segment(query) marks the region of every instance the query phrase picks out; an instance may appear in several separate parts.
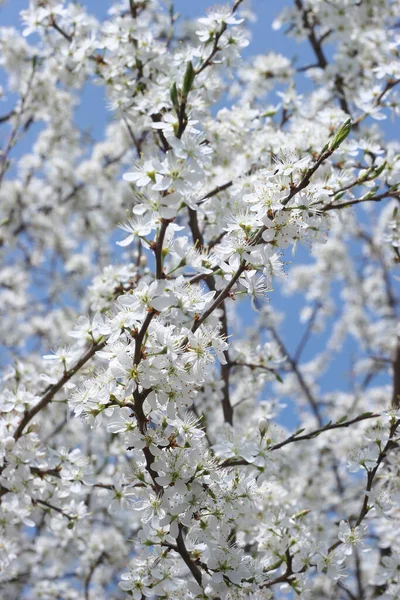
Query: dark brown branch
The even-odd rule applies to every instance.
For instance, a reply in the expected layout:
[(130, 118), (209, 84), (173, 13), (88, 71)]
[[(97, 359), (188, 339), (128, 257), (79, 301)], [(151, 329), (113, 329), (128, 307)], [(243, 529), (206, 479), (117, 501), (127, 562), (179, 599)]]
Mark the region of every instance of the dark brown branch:
[[(374, 480), (377, 472), (381, 464), (387, 455), (389, 451), (398, 446), (397, 442), (393, 441), (393, 438), (400, 423), (400, 420), (396, 420), (391, 426), (389, 435), (389, 439), (380, 453), (377, 459), (375, 467), (372, 470), (368, 471), (367, 480), (366, 492), (371, 492)], [(365, 494), (360, 512), (355, 522), (354, 527), (359, 526), (366, 516), (371, 508), (369, 505), (369, 496)], [(338, 541), (330, 546), (329, 551), (330, 552), (340, 545), (341, 545), (342, 541)]]
[(156, 278), (161, 279), (165, 278), (165, 274), (163, 271), (163, 244), (166, 232), (168, 226), (171, 221), (170, 220), (162, 219), (160, 228), (156, 243), (154, 249), (156, 264)]
[(189, 215), (189, 226), (191, 230), (192, 234), (193, 242), (194, 246), (198, 248), (204, 248), (204, 238), (199, 226), (197, 216), (197, 211), (189, 207), (188, 209)]
[(293, 186), (289, 194), (282, 202), (283, 205), (286, 206), (290, 200), (292, 198), (300, 191), (306, 188), (309, 184), (314, 173), (316, 172), (323, 162), (333, 154), (334, 149), (328, 149), (321, 154), (313, 165), (309, 168), (307, 170), (302, 179), (298, 185)]
[(0, 123), (3, 123), (7, 121), (15, 114), (15, 110), (11, 110), (11, 111), (7, 113), (4, 115), (0, 116)]
[(321, 208), (321, 211), (326, 212), (332, 210), (345, 208), (362, 203), (367, 202), (379, 202), (386, 198), (400, 198), (400, 191), (395, 192), (383, 192), (382, 194), (368, 198), (363, 198), (352, 200), (345, 202), (339, 204), (331, 203)]
[(298, 73), (305, 72), (310, 69), (317, 68), (319, 67), (319, 64), (317, 63), (313, 64), (310, 64), (299, 67), (296, 70)]
[(328, 63), (322, 48), (321, 40), (318, 39), (315, 33), (315, 28), (314, 24), (310, 21), (309, 16), (309, 10), (304, 8), (302, 0), (295, 0), (295, 4), (297, 8), (302, 15), (303, 24), (305, 28), (308, 32), (308, 38), (315, 55), (317, 59), (317, 64), (320, 68), (324, 69), (327, 67)]
[(20, 438), (25, 428), (35, 415), (48, 405), (52, 400), (55, 395), (65, 384), (68, 381), (93, 357), (96, 352), (104, 347), (107, 341), (98, 341), (97, 343), (93, 344), (71, 368), (65, 372), (58, 382), (49, 387), (37, 404), (24, 413), (24, 415), (17, 428), (14, 434), (14, 439), (16, 440)]
[(135, 339), (135, 345), (134, 362), (135, 366), (139, 364), (142, 358), (142, 343), (148, 328), (152, 320), (155, 315), (155, 311), (151, 309), (147, 313), (146, 317), (139, 332), (138, 333)]
[(340, 581), (338, 581), (337, 584), (338, 587), (345, 592), (350, 599), (351, 600), (357, 600), (357, 597)]
[[(230, 180), (230, 181), (215, 187), (203, 196), (198, 203), (199, 204), (203, 203), (203, 202), (212, 197), (225, 190), (230, 188), (234, 184), (234, 180)], [(252, 174), (256, 171), (260, 169), (260, 166), (254, 165), (244, 173), (244, 176), (248, 176)]]
[(226, 231), (223, 231), (214, 239), (210, 241), (207, 245), (208, 248), (211, 249), (215, 246), (220, 243), (227, 233)]
[(43, 500), (37, 499), (32, 499), (32, 504), (38, 504), (44, 506), (49, 509), (59, 513), (60, 514), (71, 522), (75, 521), (75, 517), (71, 516), (66, 513), (61, 509), (59, 507), (55, 506), (48, 502)]
[[(221, 376), (223, 384), (222, 393), (223, 394), (222, 405), (225, 423), (233, 424), (233, 409), (230, 398), (230, 359), (228, 349), (224, 353), (226, 364), (221, 364)], [(222, 328), (222, 332), (226, 340), (229, 336), (228, 327), (225, 303), (223, 302), (221, 306), (222, 312), (221, 320)]]
[(308, 341), (319, 310), (322, 306), (317, 302), (314, 307), (313, 311), (309, 320), (306, 328), (302, 337), (294, 354), (294, 360), (297, 364), (305, 347)]
[[(144, 402), (151, 389), (140, 391), (137, 388), (134, 393), (134, 404), (133, 409), (137, 422), (138, 427), (143, 436), (145, 435), (147, 424), (147, 419), (143, 409)], [(154, 244), (153, 249), (155, 254), (156, 266), (156, 278), (160, 279), (164, 277), (162, 259), (163, 242), (168, 225), (172, 221), (162, 219), (160, 228), (157, 239)], [(141, 361), (143, 357), (142, 344), (150, 324), (157, 311), (150, 309), (146, 316), (141, 328), (136, 337), (135, 342), (135, 350), (133, 364), (137, 366)], [(152, 467), (154, 458), (147, 446), (143, 448), (146, 463), (146, 469), (152, 479), (154, 488), (157, 493), (162, 493), (162, 487), (155, 481), (158, 474)]]
[(212, 190), (206, 194), (201, 198), (201, 202), (202, 202), (210, 198), (227, 189), (233, 185), (233, 180), (230, 180), (224, 184), (217, 186)]
[[(400, 83), (400, 79), (388, 79), (388, 80), (385, 87), (375, 101), (374, 106), (378, 106), (382, 104), (381, 103), (384, 97), (387, 93), (389, 91)], [(355, 126), (356, 126), (367, 117), (369, 113), (367, 112), (366, 112), (355, 120), (353, 124)]]
[[(315, 23), (309, 18), (312, 11), (304, 7), (302, 0), (295, 0), (295, 4), (300, 13), (301, 13), (304, 27), (308, 32), (307, 36), (313, 51), (316, 57), (318, 67), (325, 70), (328, 65), (328, 61), (323, 50), (322, 42), (330, 35), (331, 31), (325, 32), (319, 39), (317, 36), (315, 30)], [(335, 79), (335, 86), (341, 109), (345, 112), (350, 115), (349, 107), (344, 92), (342, 76), (337, 75)]]
[[(162, 150), (165, 152), (169, 151), (171, 148), (166, 138), (162, 129), (156, 129), (157, 133), (160, 139), (162, 146)], [(158, 123), (162, 121), (162, 115), (159, 113), (155, 114), (151, 114), (151, 118), (154, 123)]]
[[(382, 415), (378, 413), (366, 413), (347, 421), (340, 423), (329, 423), (326, 425), (311, 432), (305, 434), (301, 434), (302, 430), (293, 434), (281, 442), (273, 445), (268, 448), (269, 452), (275, 451), (285, 446), (296, 442), (310, 440), (315, 438), (325, 432), (343, 428), (347, 428), (354, 424), (374, 418), (378, 418)], [(248, 465), (252, 466), (253, 465), (244, 459), (234, 460), (229, 459), (218, 465), (222, 467), (243, 466)]]
[(234, 275), (222, 291), (218, 295), (214, 301), (210, 306), (201, 316), (201, 317), (194, 321), (191, 331), (195, 332), (203, 323), (221, 304), (229, 295), (234, 285), (246, 268), (246, 262), (242, 261), (239, 267)]
[(103, 561), (107, 556), (107, 554), (104, 550), (93, 563), (91, 566), (87, 575), (84, 582), (84, 586), (85, 600), (89, 600), (89, 591), (91, 580), (96, 569)]
[(179, 534), (176, 540), (176, 550), (179, 554), (189, 569), (198, 584), (201, 585), (202, 581), (202, 576), (201, 571), (192, 559), (185, 545), (182, 533), (182, 526), (183, 525), (179, 524)]
[(394, 359), (392, 364), (393, 378), (393, 384), (392, 401), (391, 403), (393, 408), (400, 408), (400, 339), (397, 337), (397, 342)]
[[(49, 23), (51, 27), (61, 35), (66, 40), (71, 44), (73, 40), (73, 36), (60, 27), (56, 21), (54, 17), (50, 17)], [(102, 55), (100, 54), (91, 54), (87, 57), (98, 64), (107, 64)]]
[(50, 20), (50, 25), (59, 33), (70, 43), (73, 41), (73, 36), (72, 36), (69, 34), (59, 26), (53, 17)]
[(270, 330), (273, 337), (280, 347), (286, 358), (293, 372), (296, 376), (301, 388), (303, 391), (308, 401), (314, 415), (321, 428), (323, 426), (323, 422), (320, 413), (317, 401), (316, 401), (311, 392), (302, 374), (299, 369), (296, 361), (291, 357), (286, 348), (283, 342), (274, 328), (271, 327)]
[(356, 574), (357, 590), (359, 600), (362, 600), (364, 597), (364, 589), (362, 575), (362, 569), (359, 552), (357, 548), (354, 549), (355, 567)]
[[(37, 64), (37, 59), (35, 56), (32, 61), (32, 69), (25, 94), (22, 96), (20, 106), (17, 113), (14, 111), (16, 115), (16, 119), (6, 146), (3, 152), (0, 153), (0, 186), (8, 167), (8, 157), (17, 140), (18, 133), (24, 111), (25, 105), (30, 94)], [(33, 119), (29, 119), (22, 131), (26, 132), (33, 121)]]
[(276, 373), (275, 369), (273, 369), (262, 364), (258, 364), (239, 361), (230, 361), (229, 366), (232, 367), (246, 367), (252, 370), (254, 370), (259, 369), (264, 370), (270, 373)]
[(141, 145), (142, 139), (138, 140), (135, 135), (132, 129), (132, 128), (126, 118), (123, 118), (124, 122), (126, 126), (131, 139), (139, 157), (140, 157), (141, 151)]
[[(400, 424), (400, 419), (391, 426), (389, 440), (380, 454), (377, 460), (377, 464), (373, 470), (368, 472), (367, 492), (371, 491), (374, 478), (380, 465), (386, 456), (389, 450), (397, 446), (396, 442), (393, 442), (391, 439), (394, 435), (399, 424)], [(272, 580), (261, 585), (260, 588), (272, 587), (277, 584), (290, 580), (295, 574), (293, 572), (291, 562), (291, 558), (288, 549), (287, 552), (289, 555), (286, 560), (287, 568), (284, 574)], [(355, 527), (359, 526), (369, 511), (368, 500), (368, 496), (365, 495), (362, 507), (360, 513), (354, 526)], [(338, 540), (330, 546), (328, 550), (329, 553), (333, 551), (344, 543), (340, 540)], [(307, 567), (303, 567), (299, 574), (305, 571)]]
[[(222, 394), (223, 393), (222, 405), (225, 423), (226, 422), (232, 425), (233, 421), (233, 408), (230, 399), (230, 359), (228, 349), (224, 353), (226, 361), (226, 364), (221, 364), (221, 378), (223, 382)], [(204, 247), (204, 239), (198, 224), (197, 212), (189, 207), (189, 224), (192, 234), (194, 245), (198, 247)], [(221, 324), (222, 334), (227, 340), (228, 336), (228, 325), (225, 304), (223, 300), (221, 304), (222, 314), (220, 320)], [(213, 274), (207, 274), (205, 279), (210, 290), (216, 291), (215, 280)]]
[[(227, 28), (227, 24), (223, 23), (219, 31), (216, 35), (214, 40), (213, 47), (209, 55), (199, 67), (195, 71), (196, 75), (200, 74), (202, 71), (212, 64), (212, 60), (216, 54), (219, 50), (218, 44), (220, 39)], [(236, 0), (232, 8), (232, 14), (234, 14), (243, 0)]]
[(137, 15), (137, 7), (134, 0), (129, 0), (129, 6), (131, 15), (133, 19), (136, 19)]

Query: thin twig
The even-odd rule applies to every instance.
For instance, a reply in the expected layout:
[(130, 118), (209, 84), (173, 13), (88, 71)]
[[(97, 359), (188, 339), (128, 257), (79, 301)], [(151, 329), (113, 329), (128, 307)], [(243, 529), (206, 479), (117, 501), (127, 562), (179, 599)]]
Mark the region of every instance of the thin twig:
[(93, 344), (69, 370), (65, 371), (62, 377), (54, 384), (50, 386), (39, 402), (27, 411), (24, 414), (14, 434), (14, 439), (18, 440), (21, 436), (25, 428), (37, 413), (47, 406), (52, 400), (57, 392), (93, 357), (96, 352), (104, 347), (107, 342), (101, 338), (94, 344)]

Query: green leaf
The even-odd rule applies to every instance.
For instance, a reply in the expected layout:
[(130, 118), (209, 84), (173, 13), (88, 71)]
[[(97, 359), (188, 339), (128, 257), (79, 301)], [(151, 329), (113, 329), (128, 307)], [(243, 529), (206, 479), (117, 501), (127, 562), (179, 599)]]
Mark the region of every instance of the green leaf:
[(338, 200), (344, 196), (345, 192), (346, 191), (342, 191), (337, 193), (334, 195), (334, 201)]
[(351, 131), (352, 121), (350, 117), (349, 117), (340, 125), (333, 139), (329, 144), (329, 150), (332, 151), (336, 150), (343, 142), (347, 137)]
[(347, 419), (347, 415), (346, 415), (342, 417), (336, 422), (336, 424), (340, 424), (346, 421)]
[(190, 60), (187, 64), (187, 66), (183, 81), (182, 94), (185, 98), (188, 95), (192, 87), (195, 77), (195, 72), (192, 64)]
[(298, 436), (299, 435), (306, 430), (304, 429), (306, 428), (302, 428), (298, 430), (297, 430), (294, 435), (294, 436)]
[(260, 116), (264, 117), (268, 117), (273, 116), (277, 114), (278, 110), (272, 108), (267, 110)]
[(304, 509), (294, 515), (294, 519), (299, 519), (305, 516), (311, 512), (311, 510), (309, 509)]
[(177, 87), (175, 82), (174, 82), (170, 89), (170, 96), (172, 103), (174, 107), (177, 112), (179, 111), (179, 107), (178, 92)]
[(383, 171), (386, 167), (386, 161), (384, 161), (380, 166), (376, 168), (374, 174), (374, 178), (378, 177)]
[(372, 188), (364, 195), (359, 199), (363, 201), (366, 200), (367, 200), (375, 195), (379, 188), (379, 186), (374, 186), (374, 188)]

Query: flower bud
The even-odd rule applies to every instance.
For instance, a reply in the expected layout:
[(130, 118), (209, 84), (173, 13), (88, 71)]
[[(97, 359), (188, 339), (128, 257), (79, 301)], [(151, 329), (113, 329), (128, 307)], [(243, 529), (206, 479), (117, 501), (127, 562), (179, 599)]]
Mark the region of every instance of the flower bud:
[(8, 451), (9, 451), (13, 448), (15, 441), (15, 439), (11, 436), (9, 436), (5, 438), (4, 443), (4, 448)]
[(263, 437), (268, 429), (269, 425), (269, 421), (265, 417), (261, 417), (258, 422), (258, 427), (260, 431), (262, 437)]

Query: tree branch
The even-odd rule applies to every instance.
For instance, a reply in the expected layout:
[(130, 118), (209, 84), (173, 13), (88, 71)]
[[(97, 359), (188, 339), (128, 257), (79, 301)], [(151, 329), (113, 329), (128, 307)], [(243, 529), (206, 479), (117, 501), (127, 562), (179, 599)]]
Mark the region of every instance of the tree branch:
[(50, 403), (55, 395), (65, 384), (70, 379), (93, 357), (96, 352), (104, 347), (107, 341), (101, 339), (94, 344), (93, 344), (71, 368), (65, 372), (58, 382), (50, 386), (48, 390), (44, 394), (39, 402), (34, 406), (24, 413), (23, 417), (14, 433), (14, 439), (18, 440), (21, 436), (25, 428), (33, 418), (33, 417)]

